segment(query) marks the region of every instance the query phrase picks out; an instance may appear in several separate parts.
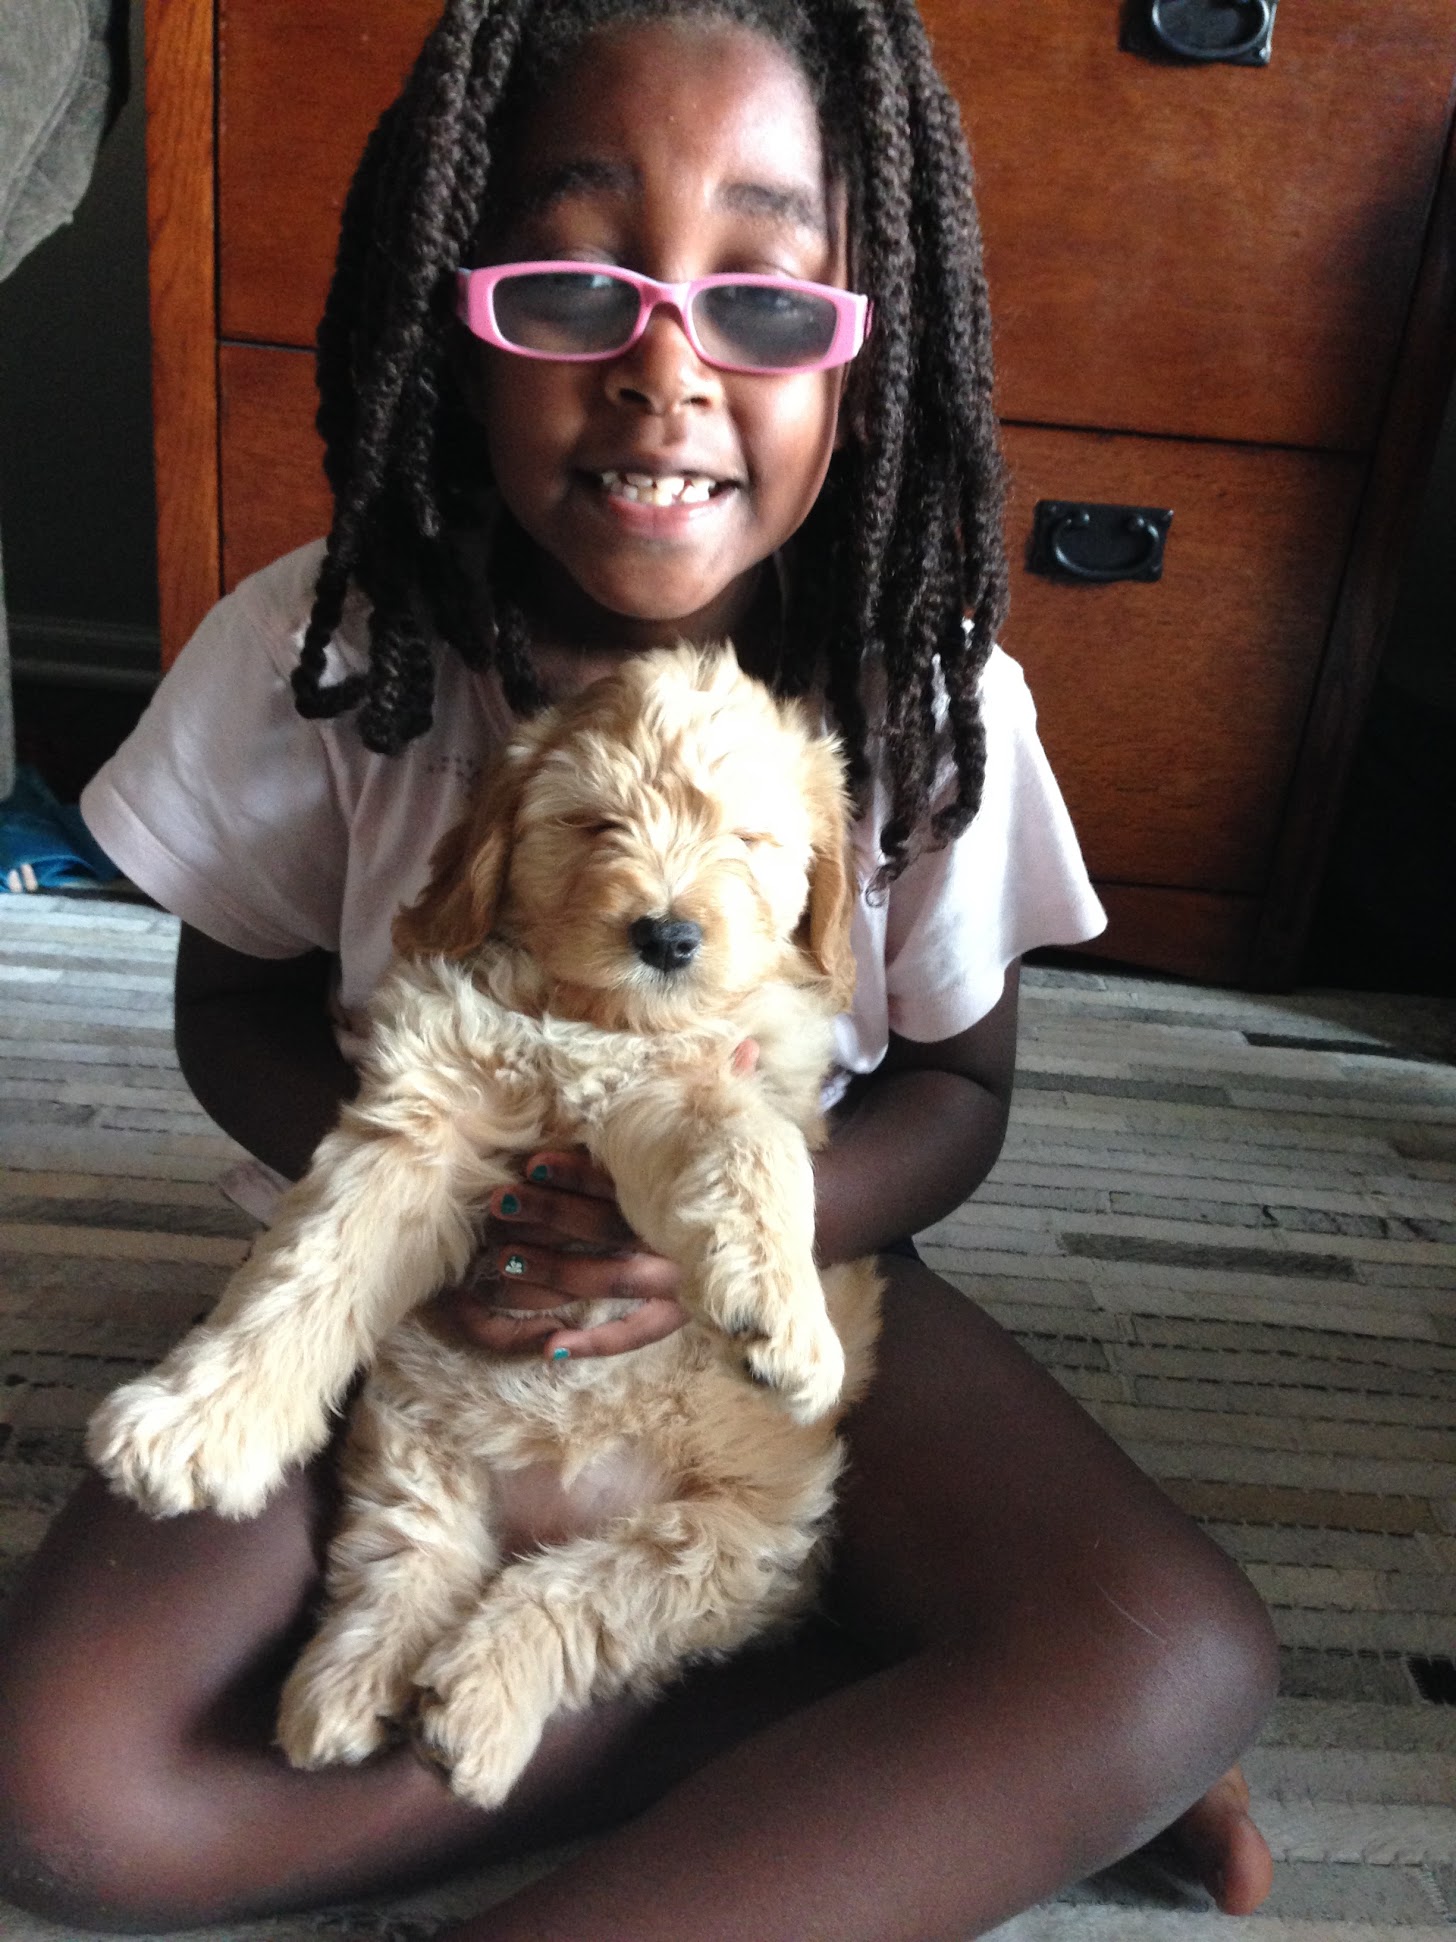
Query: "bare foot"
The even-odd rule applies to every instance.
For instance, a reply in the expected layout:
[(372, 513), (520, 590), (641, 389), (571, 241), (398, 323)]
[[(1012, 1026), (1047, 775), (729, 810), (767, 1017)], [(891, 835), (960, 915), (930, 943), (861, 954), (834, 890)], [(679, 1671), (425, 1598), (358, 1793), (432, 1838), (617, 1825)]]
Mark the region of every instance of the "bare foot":
[(1251, 1816), (1249, 1788), (1240, 1769), (1236, 1765), (1175, 1823), (1164, 1838), (1189, 1873), (1207, 1889), (1225, 1915), (1246, 1915), (1259, 1908), (1272, 1887), (1273, 1863), (1267, 1843)]

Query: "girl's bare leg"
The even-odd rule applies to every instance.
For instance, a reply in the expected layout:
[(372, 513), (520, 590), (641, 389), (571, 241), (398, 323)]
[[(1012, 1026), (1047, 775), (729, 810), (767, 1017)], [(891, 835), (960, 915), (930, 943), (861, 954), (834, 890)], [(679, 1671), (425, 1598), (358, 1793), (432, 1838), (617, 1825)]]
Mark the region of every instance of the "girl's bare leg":
[(223, 1525), (205, 1516), (155, 1526), (91, 1489), (58, 1524), (0, 1652), (0, 1801), (5, 1802), (0, 1893), (90, 1926), (175, 1926), (375, 1889), (633, 1817), (577, 1859), (459, 1932), (459, 1942), (742, 1942), (885, 1942), (969, 1937), (1142, 1843), (1216, 1789), (1184, 1823), (1185, 1845), (1206, 1877), (1223, 1870), (1234, 1900), (1248, 1875), (1238, 1805), (1214, 1785), (1255, 1731), (1273, 1693), (1275, 1650), (1267, 1618), (1242, 1577), (1010, 1339), (922, 1267), (895, 1261), (877, 1387), (854, 1419), (831, 1609), (842, 1630), (695, 1675), (654, 1710), (626, 1704), (559, 1721), (507, 1807), (488, 1817), (463, 1808), (405, 1752), (358, 1770), (295, 1775), (266, 1746), (273, 1701), (316, 1580), (317, 1487), (300, 1485), (252, 1525)]
[(329, 1510), (329, 1477), (319, 1464), (248, 1523), (229, 1523), (205, 1514), (156, 1523), (90, 1480), (53, 1526), (0, 1631), (0, 1898), (96, 1930), (172, 1928), (378, 1893), (601, 1829), (637, 1812), (694, 1767), (758, 1726), (870, 1669), (866, 1654), (836, 1634), (705, 1670), (655, 1708), (627, 1702), (556, 1721), (506, 1808), (488, 1817), (456, 1800), (437, 1773), (402, 1748), (358, 1767), (296, 1773), (270, 1744), (281, 1683), (309, 1634)]

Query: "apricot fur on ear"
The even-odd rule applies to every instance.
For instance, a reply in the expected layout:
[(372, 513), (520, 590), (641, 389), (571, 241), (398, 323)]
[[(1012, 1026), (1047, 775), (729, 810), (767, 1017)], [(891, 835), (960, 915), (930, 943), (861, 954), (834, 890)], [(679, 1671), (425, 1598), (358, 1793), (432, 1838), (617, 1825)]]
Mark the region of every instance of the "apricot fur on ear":
[(849, 841), (846, 795), (840, 759), (831, 744), (811, 744), (806, 775), (806, 794), (810, 810), (812, 854), (809, 899), (799, 934), (800, 947), (821, 976), (827, 979), (835, 1009), (843, 1012), (851, 1003), (855, 985), (855, 963), (850, 940), (855, 884)]
[(514, 741), (503, 754), (500, 771), (480, 793), (473, 808), (442, 837), (431, 856), (429, 881), (415, 903), (402, 909), (393, 921), (392, 936), (396, 950), (405, 956), (439, 956), (458, 960), (479, 949), (494, 928), (507, 880), (516, 816), (537, 752), (536, 739)]

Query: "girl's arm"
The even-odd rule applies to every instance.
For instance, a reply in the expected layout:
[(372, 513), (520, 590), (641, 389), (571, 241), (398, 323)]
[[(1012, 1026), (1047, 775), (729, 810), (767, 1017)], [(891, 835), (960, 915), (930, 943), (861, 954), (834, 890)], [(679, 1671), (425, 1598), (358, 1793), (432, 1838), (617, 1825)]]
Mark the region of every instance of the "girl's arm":
[(317, 1144), (334, 1125), (341, 1105), (355, 1094), (356, 1074), (338, 1050), (327, 1009), (332, 960), (322, 951), (282, 960), (259, 959), (227, 948), (184, 924), (180, 935), (175, 982), (175, 1029), (179, 1066), (207, 1114), (246, 1149), (291, 1180), (301, 1177)]
[(1016, 1056), (1019, 963), (1009, 966), (1002, 995), (992, 1011), (960, 1035), (925, 1044), (892, 1035), (886, 1058), (873, 1074), (858, 1082), (837, 1115), (830, 1146), (816, 1158), (817, 1249), (821, 1262), (830, 1263), (870, 1253), (898, 1237), (919, 1232), (955, 1209), (978, 1187), (999, 1156), (1009, 1112)]

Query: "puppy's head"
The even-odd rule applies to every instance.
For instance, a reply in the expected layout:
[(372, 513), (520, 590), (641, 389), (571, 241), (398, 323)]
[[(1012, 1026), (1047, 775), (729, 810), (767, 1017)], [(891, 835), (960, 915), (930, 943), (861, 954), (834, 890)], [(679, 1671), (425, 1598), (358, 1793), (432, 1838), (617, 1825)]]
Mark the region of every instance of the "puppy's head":
[(557, 1007), (616, 1029), (661, 1030), (725, 1009), (765, 982), (819, 983), (836, 1009), (847, 1005), (854, 985), (849, 926), (853, 899), (842, 766), (833, 740), (811, 728), (801, 708), (778, 701), (739, 669), (731, 651), (682, 648), (643, 655), (522, 729), (468, 819), (443, 839), (422, 899), (396, 921), (395, 942), (404, 952), (466, 956), (495, 931), (528, 949), (556, 988)]

